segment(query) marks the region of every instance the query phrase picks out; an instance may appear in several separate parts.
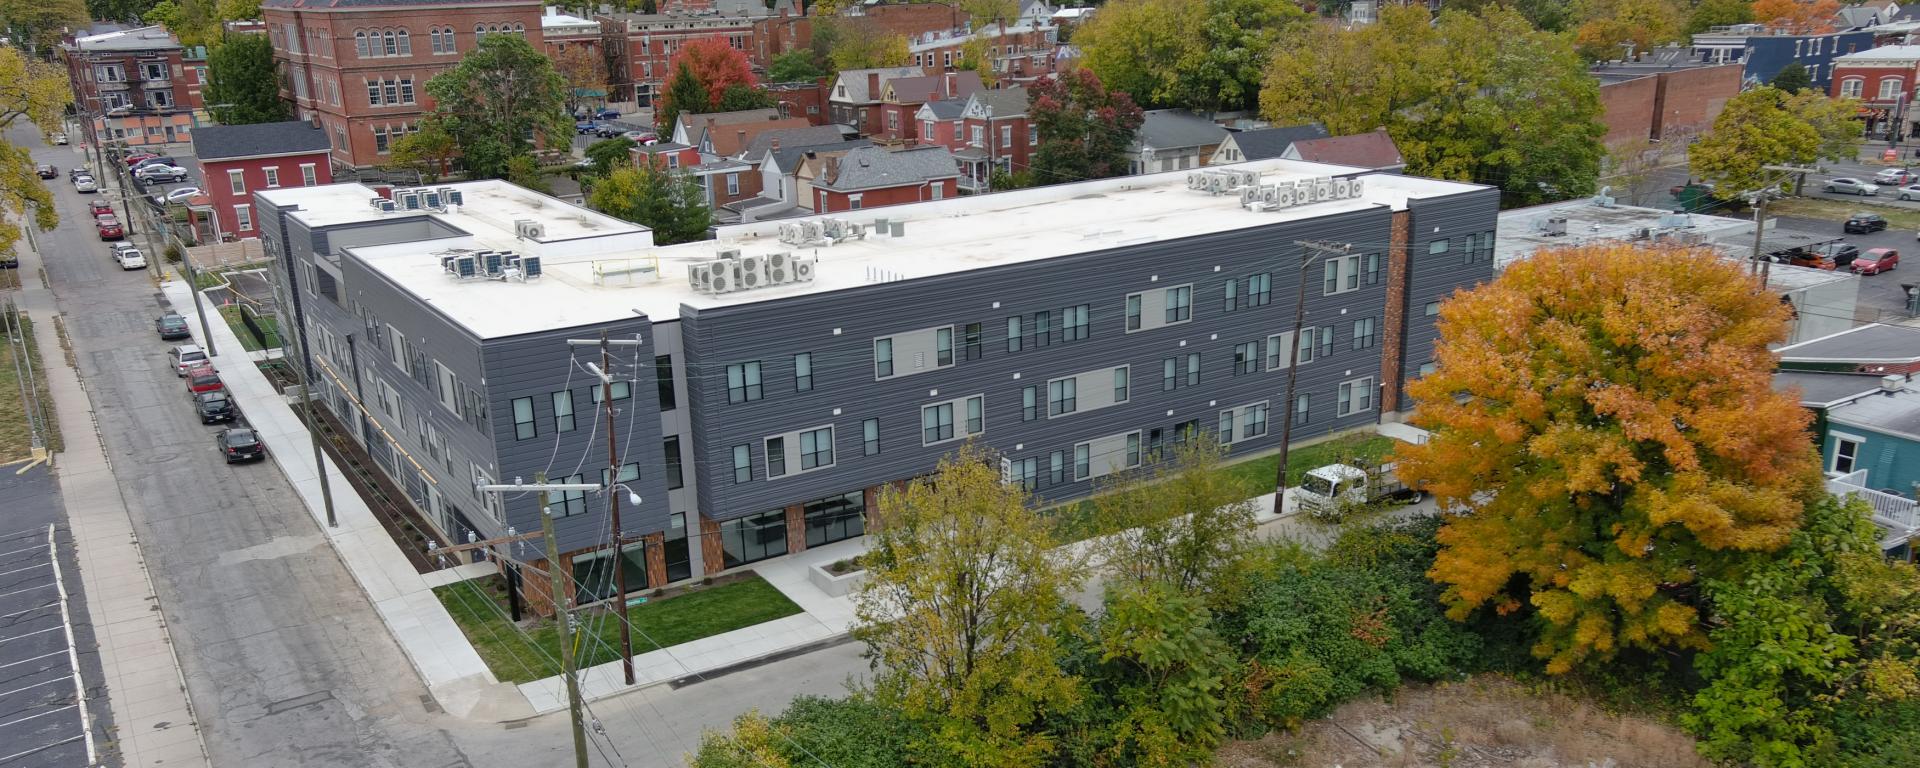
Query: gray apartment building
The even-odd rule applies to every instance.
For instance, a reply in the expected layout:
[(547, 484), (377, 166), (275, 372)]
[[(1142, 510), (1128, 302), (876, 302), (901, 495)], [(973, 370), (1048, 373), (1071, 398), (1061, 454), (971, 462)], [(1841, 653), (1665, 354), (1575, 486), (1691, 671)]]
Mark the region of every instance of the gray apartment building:
[[(880, 488), (930, 472), (940, 457), (971, 439), (999, 453), (1004, 473), (1051, 503), (1088, 495), (1109, 474), (1144, 462), (1194, 429), (1216, 434), (1237, 456), (1277, 449), (1287, 368), (1299, 368), (1295, 440), (1371, 424), (1409, 406), (1401, 389), (1431, 361), (1437, 301), (1491, 278), (1498, 191), (1488, 187), (1271, 159), (1199, 172), (1132, 176), (788, 221), (722, 227), (717, 240), (655, 248), (648, 230), (497, 181), (464, 183), (382, 204), (371, 189), (353, 184), (261, 191), (256, 196), (289, 327), (303, 327), (328, 404), (449, 539), (538, 529), (533, 495), (487, 499), (471, 485), (534, 476), (602, 483), (612, 473), (644, 502), (622, 512), (633, 589), (698, 577), (859, 535)], [(604, 596), (592, 577), (612, 539), (603, 492), (555, 500), (560, 549), (591, 600)], [(610, 474), (597, 380), (598, 350), (567, 344), (605, 333), (633, 344), (616, 348), (615, 433), (622, 467)], [(1297, 287), (1306, 279), (1306, 322), (1297, 358), (1287, 356)], [(1350, 252), (1301, 267), (1303, 239), (1350, 244)]]

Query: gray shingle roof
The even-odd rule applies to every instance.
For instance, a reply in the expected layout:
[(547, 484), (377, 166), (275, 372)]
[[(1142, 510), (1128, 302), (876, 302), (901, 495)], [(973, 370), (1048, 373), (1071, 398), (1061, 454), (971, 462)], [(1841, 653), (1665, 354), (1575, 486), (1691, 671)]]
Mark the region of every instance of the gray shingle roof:
[(835, 141), (812, 145), (802, 145), (788, 146), (784, 142), (780, 150), (771, 153), (773, 160), (782, 172), (790, 175), (799, 168), (802, 155), (815, 152), (825, 152), (848, 151), (856, 148), (872, 146), (869, 140), (861, 138), (857, 139)]
[[(879, 74), (878, 83), (882, 86), (892, 78), (919, 76), (923, 71), (916, 67), (888, 67), (867, 69), (845, 70), (840, 73), (829, 100), (862, 103), (878, 101), (879, 94), (870, 92), (868, 86), (868, 73)], [(842, 98), (838, 92), (843, 85), (847, 94)]]
[(753, 137), (739, 156), (749, 162), (758, 162), (772, 147), (776, 140), (783, 149), (787, 147), (827, 144), (839, 142), (842, 138), (839, 129), (833, 126), (812, 126), (803, 128), (789, 128), (767, 131)]
[(197, 128), (192, 132), (192, 141), (196, 156), (203, 161), (256, 156), (330, 151), (331, 144), (324, 130), (314, 127), (306, 121), (281, 122), (243, 125), (210, 125)]
[(895, 151), (869, 146), (852, 149), (844, 156), (829, 162), (829, 174), (825, 181), (815, 185), (835, 191), (853, 191), (921, 183), (929, 180), (954, 177), (959, 174), (951, 152), (946, 147), (930, 146)]
[(1784, 347), (1777, 350), (1783, 362), (1866, 362), (1907, 361), (1920, 359), (1920, 331), (1913, 328), (1875, 324), (1868, 324), (1826, 337)]
[(951, 120), (958, 119), (962, 114), (967, 103), (967, 99), (949, 99), (927, 103), (925, 107), (930, 111), (933, 118), (939, 120)]
[(1909, 387), (1890, 394), (1871, 394), (1828, 409), (1828, 419), (1831, 424), (1852, 426), (1920, 440), (1920, 392), (1913, 389)]
[(1134, 145), (1162, 150), (1216, 145), (1229, 134), (1226, 129), (1190, 111), (1182, 109), (1146, 110), (1142, 125), (1136, 132)]
[(1801, 390), (1800, 404), (1807, 407), (1821, 407), (1849, 397), (1873, 391), (1880, 387), (1879, 377), (1867, 374), (1783, 371), (1773, 374), (1773, 389), (1777, 392), (1783, 392), (1796, 387)]
[(976, 91), (972, 98), (982, 104), (990, 117), (1008, 117), (1026, 114), (1029, 104), (1028, 94), (1024, 87), (1015, 86), (1002, 89)]
[(1242, 131), (1232, 134), (1232, 140), (1242, 159), (1248, 161), (1278, 158), (1296, 141), (1329, 137), (1328, 133), (1323, 126), (1317, 123), (1306, 124)]

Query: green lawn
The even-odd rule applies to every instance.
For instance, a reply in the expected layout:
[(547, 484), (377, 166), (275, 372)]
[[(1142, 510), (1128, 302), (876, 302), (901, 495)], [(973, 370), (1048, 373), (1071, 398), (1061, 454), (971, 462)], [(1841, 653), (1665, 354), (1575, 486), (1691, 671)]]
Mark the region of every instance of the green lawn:
[[(31, 454), (32, 435), (19, 374), (26, 365), (17, 366), (13, 356), (14, 348), (5, 336), (0, 336), (0, 464), (28, 458)], [(31, 321), (22, 316), (17, 328), (10, 328), (0, 317), (0, 334), (20, 334), (26, 341), (34, 375), (33, 385), (39, 393), (47, 432), (46, 436), (48, 451), (57, 451), (60, 447), (58, 428), (53, 422), (43, 360), (33, 336)]]
[[(756, 574), (745, 580), (698, 590), (632, 607), (628, 613), (635, 629), (632, 639), (635, 655), (800, 613), (801, 609)], [(496, 676), (505, 682), (525, 682), (559, 674), (558, 632), (552, 620), (539, 620), (524, 632), (507, 621), (504, 583), (498, 576), (435, 588), (436, 594)], [(609, 612), (591, 608), (578, 614), (578, 624), (586, 630), (576, 643), (582, 668), (618, 659), (619, 623)]]
[(220, 308), (220, 313), (247, 351), (257, 351), (264, 348), (273, 350), (283, 345), (277, 334), (277, 320), (270, 316), (255, 316), (255, 323), (265, 331), (266, 342), (264, 346), (258, 342), (242, 320), (240, 315), (244, 311), (239, 305), (228, 305)]
[[(1397, 440), (1375, 434), (1353, 434), (1307, 446), (1293, 448), (1289, 453), (1288, 485), (1298, 484), (1307, 471), (1332, 463), (1347, 462), (1355, 458), (1378, 461), (1390, 453)], [(1273, 492), (1275, 476), (1279, 458), (1275, 453), (1227, 464), (1223, 469), (1242, 490), (1241, 498), (1252, 498)], [(1089, 499), (1055, 509), (1062, 541), (1076, 541), (1113, 532), (1096, 520), (1094, 504)]]
[(1767, 214), (1774, 215), (1844, 222), (1852, 213), (1863, 211), (1877, 213), (1885, 217), (1892, 229), (1920, 229), (1920, 211), (1868, 202), (1841, 201), (1818, 198), (1788, 198), (1768, 203)]

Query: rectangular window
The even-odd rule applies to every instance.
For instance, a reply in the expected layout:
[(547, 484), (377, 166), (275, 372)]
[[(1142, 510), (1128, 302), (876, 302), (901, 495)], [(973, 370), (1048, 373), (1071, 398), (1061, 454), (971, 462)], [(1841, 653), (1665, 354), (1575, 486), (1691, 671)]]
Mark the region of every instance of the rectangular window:
[(1084, 443), (1074, 446), (1074, 476), (1076, 480), (1084, 480), (1090, 476), (1090, 460), (1091, 456), (1090, 445)]
[(1256, 307), (1271, 304), (1271, 273), (1261, 273), (1253, 275), (1248, 278), (1248, 305)]
[[(586, 491), (558, 491), (557, 501), (550, 498), (549, 506), (555, 517), (566, 517), (583, 514), (587, 511)], [(577, 474), (570, 477), (560, 478), (556, 482), (566, 484), (580, 484), (585, 482), (585, 475)]]
[(1234, 441), (1235, 412), (1231, 410), (1224, 410), (1218, 412), (1217, 440), (1222, 443), (1230, 443)]
[(1002, 148), (1010, 148), (1012, 145), (1012, 126), (1004, 125), (1000, 127), (1000, 143)]
[(1332, 295), (1340, 292), (1339, 275), (1339, 260), (1330, 258), (1323, 263), (1323, 295)]
[(249, 231), (254, 229), (253, 223), (251, 217), (251, 204), (241, 204), (235, 206), (236, 224), (236, 229), (240, 231)]
[(1049, 382), (1049, 416), (1058, 416), (1072, 413), (1077, 410), (1077, 378), (1066, 378)]
[(1036, 420), (1039, 416), (1038, 403), (1040, 399), (1040, 385), (1031, 385), (1023, 388), (1022, 393), (1023, 398), (1022, 407), (1022, 421)]
[(1016, 479), (1020, 482), (1023, 490), (1031, 492), (1037, 489), (1038, 485), (1039, 461), (1037, 457), (1020, 459), (1014, 462)]
[(1260, 358), (1259, 342), (1248, 342), (1234, 346), (1234, 374), (1239, 375), (1252, 373), (1258, 370)]
[(721, 523), (721, 535), (723, 554), (721, 568), (731, 568), (787, 554), (786, 516), (784, 510), (776, 510)]
[(951, 403), (922, 407), (923, 445), (931, 445), (953, 438), (953, 407)]
[(660, 411), (669, 411), (677, 408), (673, 375), (673, 367), (672, 356), (656, 356), (654, 360), (658, 393), (659, 407)]
[(1427, 302), (1424, 309), (1424, 314), (1427, 316), (1437, 316), (1440, 309), (1440, 301)]
[(726, 371), (730, 404), (755, 401), (762, 399), (763, 395), (761, 372), (761, 367), (758, 361), (728, 365)]
[(1132, 331), (1140, 330), (1142, 326), (1142, 300), (1140, 295), (1135, 294), (1127, 296), (1125, 309), (1126, 331)]
[(1200, 383), (1201, 377), (1201, 357), (1200, 353), (1190, 353), (1187, 358), (1186, 384), (1189, 386), (1196, 386)]
[(279, 181), (279, 169), (276, 167), (265, 167), (264, 171), (266, 187), (271, 188), (276, 188), (280, 186)]
[(1241, 426), (1240, 440), (1263, 436), (1267, 433), (1267, 404), (1261, 403), (1250, 407), (1245, 410), (1245, 417)]
[(811, 361), (811, 353), (799, 353), (794, 356), (795, 389), (799, 392), (809, 391), (813, 389), (813, 375)]
[[(613, 401), (627, 400), (631, 395), (630, 382), (625, 380), (617, 380), (612, 382), (610, 387)], [(591, 398), (594, 405), (600, 405), (603, 401), (603, 387), (590, 387)]]
[(371, 130), (375, 139), (375, 147), (377, 153), (384, 154), (389, 151), (389, 134), (387, 128), (383, 126), (376, 126)]
[(1239, 308), (1239, 280), (1230, 278), (1223, 286), (1223, 311), (1232, 312)]
[(786, 475), (785, 437), (771, 437), (765, 439), (765, 453), (768, 478), (777, 478)]
[(314, 186), (318, 184), (316, 164), (310, 163), (300, 165), (303, 186)]
[(870, 418), (863, 421), (863, 449), (864, 455), (876, 455), (880, 453), (879, 430), (879, 420), (875, 418)]
[(980, 359), (983, 355), (983, 328), (981, 323), (968, 323), (964, 327), (965, 358), (969, 360)]
[(865, 493), (860, 490), (850, 493), (807, 502), (802, 505), (803, 517), (806, 528), (806, 539), (808, 547), (814, 547), (859, 536), (864, 534)]
[(1370, 317), (1356, 320), (1353, 325), (1353, 331), (1352, 348), (1356, 350), (1370, 348), (1375, 345), (1375, 318)]
[(1006, 339), (1007, 349), (1009, 353), (1021, 351), (1024, 334), (1022, 327), (1024, 318), (1020, 316), (1013, 316), (1006, 319), (1007, 331)]
[[(1334, 334), (1332, 326), (1317, 327), (1318, 339), (1318, 348), (1314, 357), (1323, 358), (1330, 356), (1333, 350), (1333, 338)], [(1308, 358), (1301, 361), (1308, 362)]]
[(1166, 304), (1165, 313), (1165, 322), (1169, 324), (1188, 321), (1191, 315), (1192, 286), (1187, 286), (1166, 289), (1165, 297)]
[(1363, 254), (1362, 272), (1364, 284), (1374, 285), (1379, 283), (1381, 278), (1381, 259), (1378, 253)]
[(966, 413), (966, 431), (968, 435), (977, 435), (984, 431), (984, 404), (982, 395), (965, 399)]
[(894, 374), (892, 347), (892, 338), (882, 338), (874, 340), (874, 365), (876, 378), (887, 378)]
[(229, 169), (227, 173), (231, 193), (235, 195), (244, 195), (246, 191), (243, 172), (243, 169)]
[(684, 488), (684, 473), (679, 436), (667, 436), (663, 441), (663, 451), (667, 486), (669, 490)]
[(1290, 367), (1290, 354), (1293, 344), (1293, 332), (1288, 332), (1268, 336), (1266, 342), (1266, 371), (1279, 370)]
[(833, 446), (833, 427), (826, 427), (818, 429), (800, 432), (801, 470), (807, 470), (828, 467), (834, 465)]
[(1141, 462), (1141, 436), (1137, 431), (1126, 435), (1126, 467), (1137, 467)]
[(1129, 379), (1131, 367), (1125, 366), (1114, 368), (1113, 374), (1114, 404), (1128, 402), (1130, 385)]
[(1295, 426), (1304, 426), (1309, 423), (1310, 403), (1310, 396), (1307, 394), (1301, 394), (1297, 396), (1296, 403), (1294, 410), (1294, 422)]
[(1832, 471), (1841, 474), (1848, 474), (1857, 470), (1861, 441), (1836, 435)]
[(1051, 313), (1047, 311), (1033, 313), (1033, 326), (1031, 330), (1034, 346), (1041, 347), (1049, 345), (1051, 340), (1050, 336), (1051, 328)]
[(954, 348), (953, 329), (949, 327), (936, 329), (936, 365), (941, 367), (953, 365), (954, 361)]
[(574, 430), (576, 426), (573, 405), (573, 392), (568, 390), (551, 393), (551, 399), (554, 415), (554, 431), (559, 432), (566, 432)]
[(1089, 323), (1090, 305), (1084, 304), (1066, 308), (1063, 312), (1062, 332), (1064, 341), (1085, 340), (1089, 335)]
[(726, 194), (729, 196), (735, 196), (739, 194), (739, 184), (738, 173), (728, 173), (725, 178), (726, 182)]
[(1172, 391), (1176, 389), (1178, 380), (1178, 358), (1167, 358), (1163, 360), (1163, 374), (1162, 391)]
[(732, 450), (733, 454), (734, 482), (739, 485), (752, 481), (751, 464), (751, 450), (750, 445), (735, 445)]
[(608, 469), (601, 469), (601, 485), (610, 486), (614, 483), (631, 483), (640, 480), (640, 469), (638, 463), (630, 463), (621, 465), (618, 479), (610, 479)]
[(414, 82), (411, 77), (399, 79), (400, 104), (415, 104)]
[(1371, 410), (1372, 406), (1373, 379), (1369, 377), (1341, 383), (1338, 388), (1337, 415), (1346, 416)]
[(1057, 450), (1050, 453), (1049, 466), (1049, 479), (1051, 485), (1058, 485), (1066, 483), (1066, 452)]
[(512, 400), (512, 409), (515, 426), (516, 438), (522, 440), (533, 438), (537, 435), (532, 397), (523, 397)]

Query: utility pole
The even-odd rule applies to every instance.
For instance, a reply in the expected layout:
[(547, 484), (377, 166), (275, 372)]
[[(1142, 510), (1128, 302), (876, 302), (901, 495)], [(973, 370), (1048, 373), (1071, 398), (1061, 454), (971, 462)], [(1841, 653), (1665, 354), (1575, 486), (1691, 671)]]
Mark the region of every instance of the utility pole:
[(548, 504), (551, 491), (591, 491), (603, 489), (599, 484), (569, 483), (547, 483), (543, 471), (535, 474), (535, 483), (485, 484), (475, 486), (479, 492), (510, 493), (538, 492), (538, 506), (545, 546), (552, 603), (557, 621), (562, 665), (568, 697), (576, 768), (588, 768), (588, 756), (583, 713), (584, 705), (580, 692), (571, 637), (572, 622), (570, 591), (567, 587), (567, 575), (560, 565), (557, 537)]
[[(1769, 186), (1748, 193), (1755, 207), (1755, 235), (1749, 274), (1758, 273), (1764, 285), (1770, 275), (1771, 260), (1763, 250), (1763, 241), (1766, 204), (1777, 193)], [(1790, 174), (1816, 173), (1822, 170), (1815, 167), (1780, 165), (1764, 165), (1761, 170)]]
[(1295, 394), (1299, 361), (1298, 353), (1304, 321), (1304, 303), (1309, 267), (1320, 262), (1322, 256), (1335, 257), (1349, 253), (1352, 247), (1350, 243), (1336, 244), (1325, 241), (1295, 241), (1303, 250), (1299, 269), (1295, 311), (1291, 339), (1287, 353), (1287, 380), (1282, 413), (1281, 442), (1276, 473), (1273, 512), (1277, 515), (1284, 511), (1284, 494), (1286, 490), (1291, 431), (1294, 420)]
[(174, 245), (180, 250), (196, 313), (199, 317), (208, 356), (211, 357), (216, 354), (205, 307), (202, 302), (201, 291), (197, 281), (197, 276), (187, 244), (171, 231), (167, 231), (164, 235), (174, 241)]
[(632, 661), (631, 629), (628, 610), (628, 585), (624, 563), (625, 534), (620, 521), (620, 495), (613, 486), (618, 484), (621, 464), (618, 445), (615, 436), (615, 411), (614, 407), (611, 346), (615, 344), (626, 346), (639, 346), (640, 339), (612, 340), (604, 328), (598, 341), (568, 339), (570, 345), (598, 344), (603, 358), (597, 370), (589, 366), (601, 381), (602, 394), (601, 401), (607, 435), (609, 522), (612, 531), (614, 580), (618, 595), (617, 613), (620, 619), (620, 640), (623, 676), (626, 685), (635, 685), (635, 676)]

